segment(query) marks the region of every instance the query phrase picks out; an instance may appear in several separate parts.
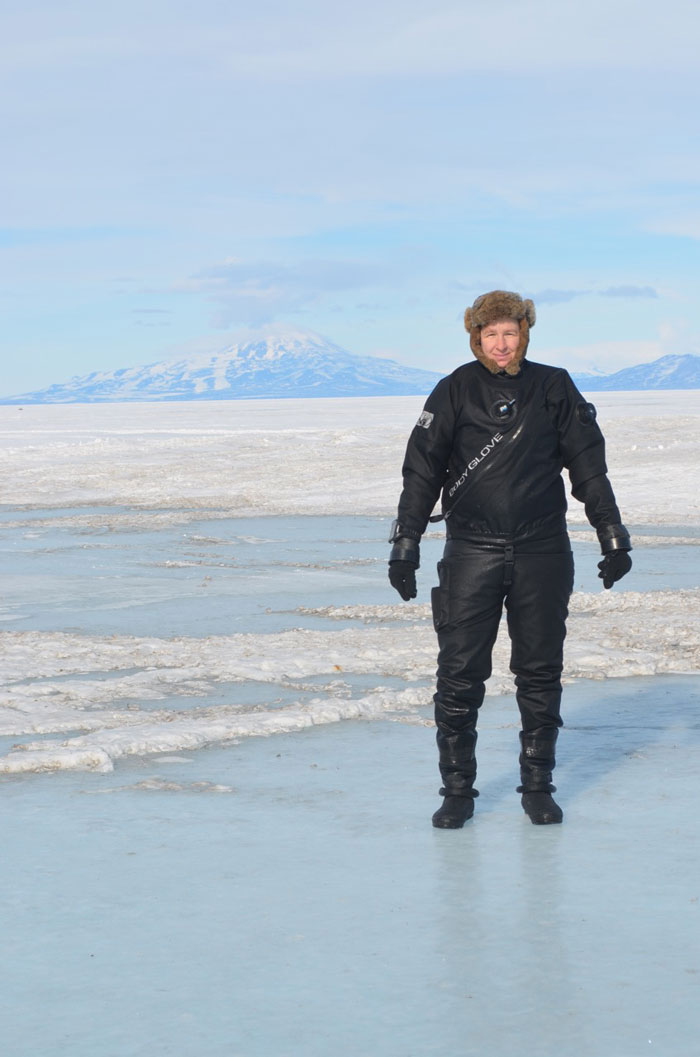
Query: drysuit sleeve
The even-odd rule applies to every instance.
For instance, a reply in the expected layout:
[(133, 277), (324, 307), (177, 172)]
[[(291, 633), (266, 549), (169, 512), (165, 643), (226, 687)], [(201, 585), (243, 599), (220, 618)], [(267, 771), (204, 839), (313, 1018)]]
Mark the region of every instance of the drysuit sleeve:
[(593, 404), (586, 401), (566, 371), (557, 372), (555, 380), (547, 395), (548, 404), (558, 431), (561, 457), (570, 477), (572, 496), (584, 504), (587, 518), (596, 531), (604, 553), (616, 549), (631, 549), (628, 532), (621, 523), (621, 517), (607, 473), (604, 438), (596, 419), (596, 410)]
[(607, 525), (618, 525), (622, 519), (615, 498), (611, 484), (605, 473), (588, 479), (577, 487), (572, 489), (572, 496), (584, 504), (587, 519), (592, 526), (597, 529)]
[(604, 438), (596, 420), (596, 411), (594, 406), (586, 401), (565, 370), (556, 371), (555, 378), (547, 393), (547, 403), (559, 436), (559, 448), (563, 463), (569, 474), (573, 495), (587, 480), (607, 473)]
[(403, 489), (399, 501), (397, 519), (400, 526), (420, 535), (424, 532), (430, 516), (444, 484), (449, 460), (452, 449), (456, 414), (452, 392), (451, 377), (440, 381), (427, 400), (424, 408), (409, 438), (402, 469)]

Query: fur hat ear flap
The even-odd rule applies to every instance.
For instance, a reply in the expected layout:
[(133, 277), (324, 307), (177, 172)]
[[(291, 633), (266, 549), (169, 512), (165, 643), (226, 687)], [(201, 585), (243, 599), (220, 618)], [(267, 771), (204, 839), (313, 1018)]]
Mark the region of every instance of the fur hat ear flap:
[(464, 321), (465, 328), (469, 336), (470, 348), (477, 359), (482, 359), (481, 340), (481, 330), (480, 326), (474, 323), (474, 313), (473, 308), (469, 307), (465, 310)]

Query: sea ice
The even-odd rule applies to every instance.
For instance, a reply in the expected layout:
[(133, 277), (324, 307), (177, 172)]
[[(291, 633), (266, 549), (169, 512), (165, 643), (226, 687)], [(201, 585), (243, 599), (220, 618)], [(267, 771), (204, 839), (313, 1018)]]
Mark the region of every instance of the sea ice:
[[(377, 398), (366, 400), (258, 401), (220, 404), (0, 407), (0, 438), (6, 469), (6, 503), (0, 516), (0, 546), (5, 564), (0, 712), (0, 773), (66, 769), (108, 770), (124, 756), (201, 747), (220, 741), (346, 719), (416, 711), (429, 697), (436, 649), (427, 605), (399, 605), (391, 597), (384, 573), (386, 523), (395, 502), (402, 448), (420, 400)], [(579, 527), (583, 509), (571, 503), (577, 576), (567, 643), (566, 680), (698, 671), (698, 632), (688, 614), (698, 610), (700, 531), (696, 493), (687, 486), (698, 455), (699, 394), (684, 394), (682, 420), (677, 415), (678, 394), (600, 394), (598, 402), (608, 439), (613, 480), (630, 490), (619, 498), (629, 524), (636, 525), (634, 573), (610, 594), (599, 591), (593, 533)], [(500, 635), (490, 693), (511, 687), (505, 634)], [(439, 553), (441, 533), (432, 531), (424, 544), (421, 590)]]
[(429, 709), (436, 648), (426, 602), (441, 544), (438, 531), (424, 542), (418, 603), (401, 605), (385, 580), (386, 533), (397, 496), (403, 446), (422, 403), (412, 398), (159, 405), (0, 407), (0, 454), (3, 460), (0, 734), (0, 786), (3, 796), (3, 986), (0, 992), (0, 1032), (7, 1057), (245, 1057), (337, 1055), (539, 1057), (689, 1057), (698, 1037), (700, 835), (695, 793), (700, 749), (699, 660), (700, 508), (693, 482), (698, 461), (700, 394), (596, 394), (616, 492), (635, 541), (633, 573), (608, 593), (596, 578), (597, 548), (577, 503), (570, 508), (577, 568), (566, 649), (565, 721), (556, 773), (565, 826), (532, 827), (517, 798), (518, 724), (505, 634), (500, 636), (480, 729), (477, 813), (462, 832), (439, 832), (429, 826), (439, 787)]
[(354, 721), (203, 750), (184, 759), (131, 757), (112, 774), (58, 774), (0, 780), (4, 800), (2, 929), (5, 972), (0, 1000), (3, 1051), (13, 1057), (203, 1057), (325, 1057), (333, 1055), (508, 1057), (637, 1057), (641, 1052), (683, 1057), (695, 1052), (698, 1029), (700, 827), (694, 792), (700, 759), (700, 698), (697, 677), (658, 676), (572, 684), (567, 691), (567, 716), (556, 773), (565, 826), (534, 828), (523, 815), (516, 792), (518, 740), (513, 696), (488, 698), (482, 714), (476, 816), (462, 832), (436, 831), (429, 824), (438, 789), (427, 709), (412, 723)]
[[(185, 505), (195, 512), (209, 508), (241, 516), (292, 514), (361, 514), (393, 517), (399, 488), (399, 472), (407, 437), (421, 410), (423, 400), (414, 397), (153, 404), (0, 406), (0, 447), (4, 464), (0, 502), (12, 506), (117, 506), (169, 510), (181, 521)], [(700, 390), (673, 392), (598, 393), (593, 396), (608, 443), (608, 461), (618, 499), (627, 521), (639, 524), (700, 524), (700, 496), (688, 485), (698, 463)], [(583, 508), (572, 503), (571, 522), (584, 523)]]

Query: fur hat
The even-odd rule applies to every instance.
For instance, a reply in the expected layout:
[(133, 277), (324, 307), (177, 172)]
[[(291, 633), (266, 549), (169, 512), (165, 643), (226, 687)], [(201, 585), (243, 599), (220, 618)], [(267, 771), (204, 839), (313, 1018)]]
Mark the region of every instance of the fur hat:
[(536, 316), (534, 303), (529, 299), (524, 300), (517, 293), (499, 290), (480, 295), (470, 308), (466, 310), (464, 318), (465, 328), (470, 336), (470, 346), (476, 358), (494, 374), (500, 373), (500, 369), (493, 360), (488, 360), (481, 347), (481, 328), (488, 324), (510, 319), (518, 321), (520, 328), (520, 339), (514, 360), (505, 369), (508, 374), (515, 375), (519, 372), (521, 363), (527, 351), (530, 328), (535, 325)]

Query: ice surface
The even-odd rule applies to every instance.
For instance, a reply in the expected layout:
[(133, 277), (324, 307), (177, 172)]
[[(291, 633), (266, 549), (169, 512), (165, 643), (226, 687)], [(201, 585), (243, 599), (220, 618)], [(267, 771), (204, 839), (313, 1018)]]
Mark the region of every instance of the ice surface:
[[(237, 515), (284, 514), (356, 514), (394, 516), (400, 467), (407, 437), (422, 407), (421, 397), (218, 402), (194, 404), (0, 406), (0, 451), (4, 459), (0, 503), (45, 506), (103, 504), (172, 509), (180, 522), (184, 505), (199, 511), (211, 507)], [(700, 524), (700, 497), (687, 476), (696, 472), (700, 453), (700, 389), (677, 392), (598, 393), (593, 395), (608, 442), (609, 467), (625, 520), (642, 524)], [(582, 507), (572, 503), (572, 521), (585, 522)]]
[(633, 572), (610, 593), (599, 588), (595, 538), (572, 502), (576, 577), (566, 649), (565, 720), (556, 776), (566, 817), (564, 827), (532, 827), (517, 798), (517, 721), (503, 633), (481, 722), (478, 814), (462, 832), (436, 832), (429, 824), (438, 785), (429, 707), (436, 653), (427, 601), (442, 540), (436, 531), (424, 543), (418, 603), (401, 605), (385, 580), (386, 536), (396, 499), (403, 446), (422, 403), (413, 399), (148, 406), (0, 407), (3, 506), (0, 512), (0, 788), (4, 797), (3, 986), (0, 992), (0, 1038), (7, 1057), (212, 1057), (443, 1056), (636, 1057), (641, 1052), (683, 1057), (695, 1052), (698, 1031), (700, 825), (696, 805), (700, 720), (699, 666), (700, 518), (694, 479), (698, 462), (698, 393), (596, 394), (613, 480), (635, 543)]
[(437, 804), (432, 731), (421, 723), (357, 722), (278, 735), (194, 754), (125, 760), (116, 773), (86, 776), (66, 773), (0, 781), (4, 801), (2, 930), (5, 973), (0, 999), (3, 1052), (14, 1057), (232, 1057), (326, 1057), (330, 1055), (542, 1057), (685, 1057), (696, 1052), (700, 963), (700, 832), (695, 791), (700, 760), (700, 700), (697, 678), (662, 676), (576, 684), (568, 689), (568, 726), (562, 734), (557, 778), (566, 818), (563, 827), (533, 827), (523, 815), (517, 794), (517, 735), (512, 697), (488, 699), (481, 722), (479, 797), (475, 819), (461, 832), (433, 831), (428, 816)]
[[(0, 554), (3, 564), (0, 724), (0, 770), (9, 773), (62, 769), (109, 770), (123, 756), (181, 749), (345, 719), (416, 710), (429, 698), (435, 647), (426, 605), (387, 605), (385, 519), (394, 511), (403, 446), (421, 401), (409, 397), (362, 400), (263, 401), (210, 404), (0, 407), (6, 503), (0, 517)], [(698, 458), (699, 393), (599, 394), (600, 415), (609, 441), (611, 471), (627, 523), (636, 526), (634, 573), (611, 594), (602, 594), (596, 576), (597, 547), (590, 529), (577, 528), (583, 509), (572, 503), (577, 573), (567, 648), (567, 679), (698, 671), (697, 592), (700, 583), (698, 494), (689, 486)], [(506, 637), (500, 635), (490, 693), (510, 688)], [(424, 542), (421, 592), (439, 554), (441, 533)]]

